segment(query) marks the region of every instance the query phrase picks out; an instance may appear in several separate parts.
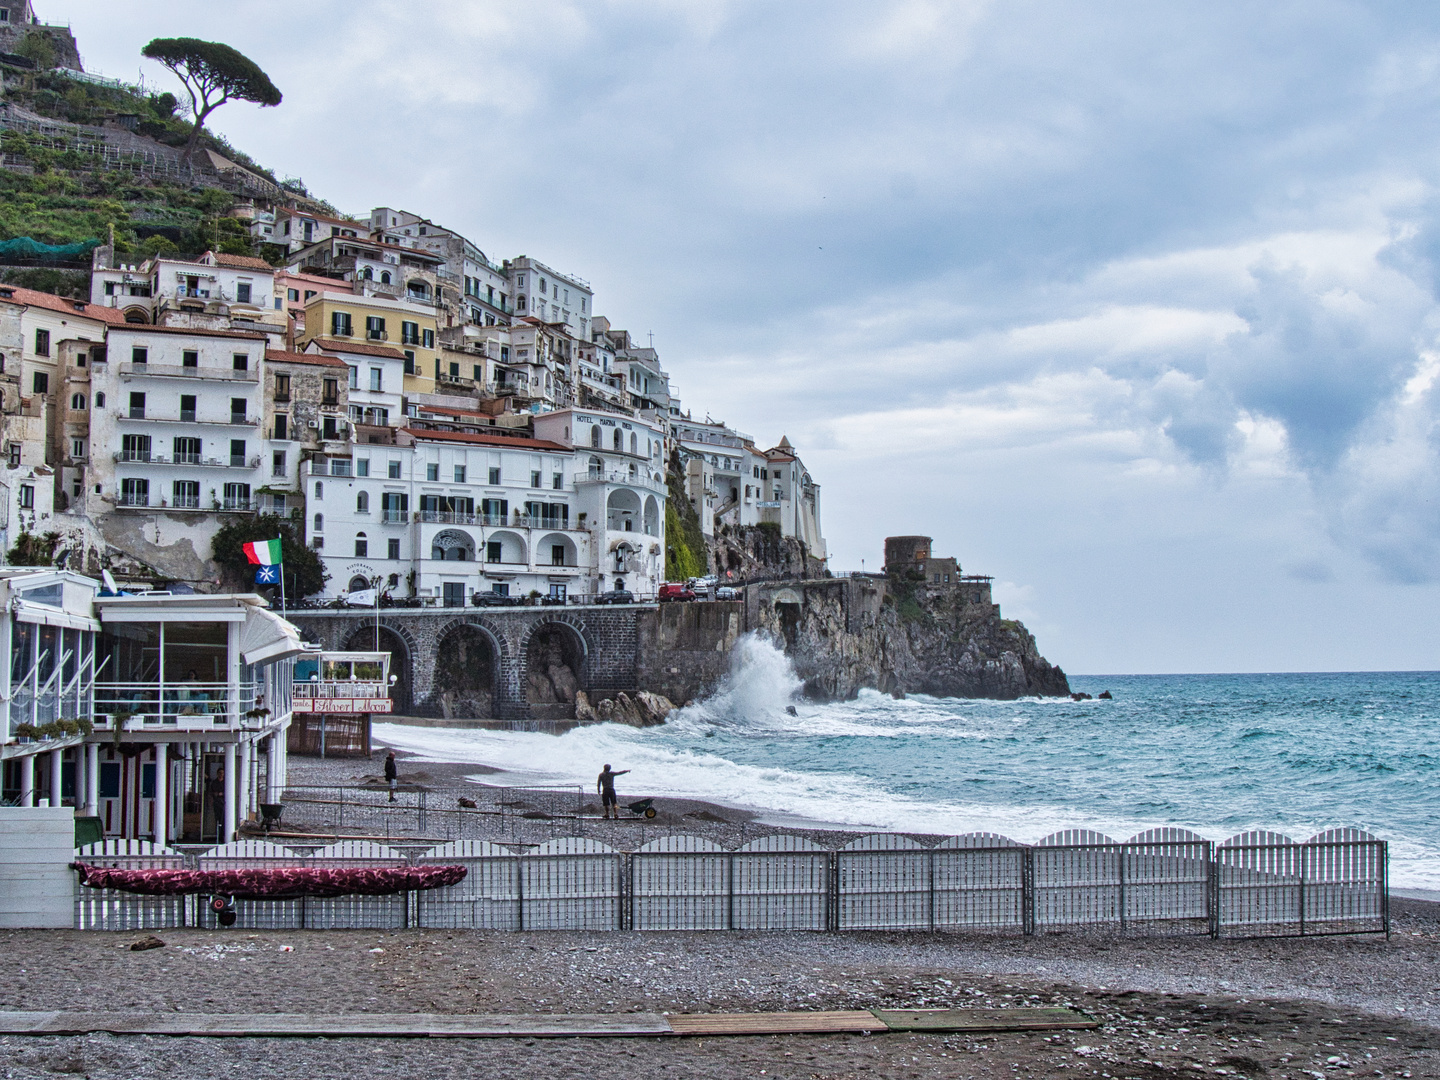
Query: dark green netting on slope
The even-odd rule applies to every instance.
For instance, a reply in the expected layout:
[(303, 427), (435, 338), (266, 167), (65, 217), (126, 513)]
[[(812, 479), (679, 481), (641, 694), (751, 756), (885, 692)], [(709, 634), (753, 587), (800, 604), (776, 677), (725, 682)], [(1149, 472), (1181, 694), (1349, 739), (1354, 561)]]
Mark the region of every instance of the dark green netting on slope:
[(97, 238), (73, 244), (63, 245), (51, 245), (38, 242), (28, 237), (18, 237), (10, 240), (0, 241), (0, 260), (9, 259), (21, 259), (62, 261), (83, 258), (101, 242)]

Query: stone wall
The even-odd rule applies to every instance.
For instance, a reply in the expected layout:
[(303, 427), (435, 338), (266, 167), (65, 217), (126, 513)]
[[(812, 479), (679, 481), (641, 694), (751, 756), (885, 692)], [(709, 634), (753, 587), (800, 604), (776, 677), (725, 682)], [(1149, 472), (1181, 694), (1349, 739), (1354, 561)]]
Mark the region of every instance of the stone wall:
[(739, 601), (695, 602), (660, 604), (658, 608), (641, 611), (637, 620), (637, 649), (636, 670), (639, 686), (681, 704), (702, 696), (713, 688), (729, 670), (730, 652), (746, 627), (745, 604)]

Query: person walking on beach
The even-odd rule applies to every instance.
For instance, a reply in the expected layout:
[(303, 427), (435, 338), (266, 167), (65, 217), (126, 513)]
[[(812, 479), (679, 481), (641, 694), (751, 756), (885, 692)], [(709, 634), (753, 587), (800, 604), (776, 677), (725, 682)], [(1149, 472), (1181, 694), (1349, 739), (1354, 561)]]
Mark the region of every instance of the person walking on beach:
[(610, 764), (606, 763), (597, 779), (597, 792), (601, 795), (603, 816), (607, 819), (611, 817), (611, 811), (618, 820), (618, 803), (614, 785), (615, 778), (631, 770), (612, 771)]
[(398, 771), (394, 752), (392, 748), (387, 754), (384, 764), (384, 774), (389, 790), (389, 801), (394, 803), (398, 779)]

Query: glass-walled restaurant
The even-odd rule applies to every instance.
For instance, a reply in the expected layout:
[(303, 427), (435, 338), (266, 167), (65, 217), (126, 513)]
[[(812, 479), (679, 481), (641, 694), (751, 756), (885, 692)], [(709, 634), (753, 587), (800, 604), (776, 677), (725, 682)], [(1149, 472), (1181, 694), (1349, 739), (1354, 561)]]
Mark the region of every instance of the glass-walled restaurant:
[[(285, 774), (285, 732), (290, 720), (293, 659), (304, 650), (297, 632), (258, 596), (150, 593), (126, 595), (96, 594), (96, 582), (71, 574), (90, 588), (83, 605), (67, 600), (65, 609), (50, 609), (69, 621), (27, 621), (25, 608), (12, 604), (13, 619), (4, 620), (11, 650), (9, 712), (5, 752), (4, 795), (7, 801), (35, 803), (52, 797), (99, 819), (105, 835), (158, 841), (225, 842), (267, 802), (276, 802)], [(35, 718), (22, 728), (16, 717)], [(37, 771), (34, 758), (46, 758)]]

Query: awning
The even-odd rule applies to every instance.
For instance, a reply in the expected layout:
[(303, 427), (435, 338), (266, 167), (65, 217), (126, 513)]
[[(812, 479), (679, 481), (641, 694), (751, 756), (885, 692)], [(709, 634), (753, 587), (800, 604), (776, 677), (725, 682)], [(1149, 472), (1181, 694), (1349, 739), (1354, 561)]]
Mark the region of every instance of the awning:
[(242, 661), (248, 665), (261, 664), (305, 652), (304, 646), (295, 627), (274, 613), (265, 609), (252, 607), (246, 611), (245, 620), (240, 633), (240, 649)]
[(98, 631), (100, 627), (98, 620), (79, 614), (41, 604), (36, 604), (20, 599), (15, 599), (13, 606), (15, 617), (18, 621), (72, 629)]

